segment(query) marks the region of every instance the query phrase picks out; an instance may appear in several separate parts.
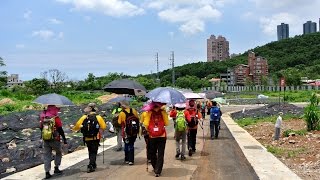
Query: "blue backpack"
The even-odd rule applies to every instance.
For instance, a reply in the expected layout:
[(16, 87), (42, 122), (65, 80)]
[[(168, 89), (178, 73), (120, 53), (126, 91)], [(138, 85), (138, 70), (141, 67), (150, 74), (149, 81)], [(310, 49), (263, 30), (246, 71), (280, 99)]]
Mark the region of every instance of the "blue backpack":
[(219, 121), (221, 117), (220, 110), (218, 107), (212, 107), (210, 111), (210, 120), (213, 121)]

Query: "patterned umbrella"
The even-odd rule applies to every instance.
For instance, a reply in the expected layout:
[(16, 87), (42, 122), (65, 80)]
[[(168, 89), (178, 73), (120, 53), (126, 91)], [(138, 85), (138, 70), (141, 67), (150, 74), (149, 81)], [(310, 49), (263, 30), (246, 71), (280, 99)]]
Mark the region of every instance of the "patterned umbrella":
[(36, 103), (37, 103), (45, 105), (51, 105), (66, 106), (70, 106), (74, 105), (67, 97), (54, 93), (50, 94), (48, 94), (40, 96), (33, 101)]
[(172, 88), (166, 87), (160, 87), (151, 91), (146, 94), (146, 97), (150, 98), (151, 100), (155, 102), (159, 102), (169, 104), (183, 103), (186, 102), (185, 96), (180, 92)]
[(121, 94), (138, 95), (145, 95), (146, 93), (146, 89), (144, 86), (137, 82), (132, 80), (126, 79), (122, 79), (118, 80), (115, 80), (107, 84), (103, 89), (108, 92), (112, 92), (117, 94)]

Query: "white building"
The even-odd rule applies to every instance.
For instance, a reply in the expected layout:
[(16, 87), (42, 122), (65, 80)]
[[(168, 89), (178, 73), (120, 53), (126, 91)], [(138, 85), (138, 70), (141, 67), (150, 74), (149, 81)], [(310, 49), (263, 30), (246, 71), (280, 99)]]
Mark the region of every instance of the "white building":
[(11, 75), (7, 77), (7, 83), (6, 87), (11, 88), (9, 87), (18, 86), (23, 86), (23, 81), (21, 80), (19, 80), (19, 75), (17, 74), (11, 74)]

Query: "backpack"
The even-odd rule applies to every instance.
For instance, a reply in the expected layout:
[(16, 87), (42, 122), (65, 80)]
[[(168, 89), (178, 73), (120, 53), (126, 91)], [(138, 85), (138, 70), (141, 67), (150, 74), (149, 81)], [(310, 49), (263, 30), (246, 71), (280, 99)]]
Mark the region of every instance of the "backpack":
[(198, 125), (198, 119), (199, 118), (195, 117), (198, 113), (198, 109), (195, 114), (196, 115), (192, 115), (191, 118), (190, 122), (186, 122), (188, 123), (188, 127), (193, 128)]
[(125, 127), (125, 131), (126, 135), (130, 137), (132, 136), (136, 136), (139, 132), (139, 119), (133, 114), (132, 109), (133, 108), (130, 108), (130, 112), (129, 113), (125, 110), (123, 111), (126, 115)]
[(221, 110), (217, 107), (212, 107), (210, 111), (210, 119), (213, 121), (219, 121), (221, 116), (220, 111)]
[(181, 132), (186, 131), (187, 127), (185, 117), (183, 112), (182, 111), (178, 111), (177, 114), (176, 123), (175, 130), (179, 132)]
[(99, 134), (99, 129), (100, 127), (97, 119), (96, 114), (89, 114), (83, 122), (82, 125), (81, 129), (81, 133), (82, 133), (84, 137), (93, 138), (97, 138), (98, 132)]
[(162, 110), (158, 110), (160, 111), (152, 111), (151, 114), (150, 120), (148, 128), (149, 135), (153, 137), (159, 137), (163, 135), (166, 131), (165, 132), (164, 122), (162, 114)]
[[(112, 125), (117, 128), (121, 128), (121, 126), (118, 122), (118, 119), (119, 115), (115, 116), (112, 118)], [(116, 110), (116, 114), (118, 114), (122, 111), (118, 111), (118, 107)]]
[(45, 117), (42, 122), (42, 127), (43, 125), (42, 132), (42, 139), (45, 140), (52, 140), (54, 139), (56, 134), (55, 133), (55, 117)]

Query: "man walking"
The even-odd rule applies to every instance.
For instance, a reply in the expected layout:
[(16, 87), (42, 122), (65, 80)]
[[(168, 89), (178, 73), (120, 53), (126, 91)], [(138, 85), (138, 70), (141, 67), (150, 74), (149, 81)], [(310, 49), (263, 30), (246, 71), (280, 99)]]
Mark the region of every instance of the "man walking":
[(219, 107), (217, 107), (217, 102), (213, 101), (212, 104), (212, 106), (210, 110), (210, 129), (211, 139), (218, 138), (219, 131), (219, 127), (222, 113)]

